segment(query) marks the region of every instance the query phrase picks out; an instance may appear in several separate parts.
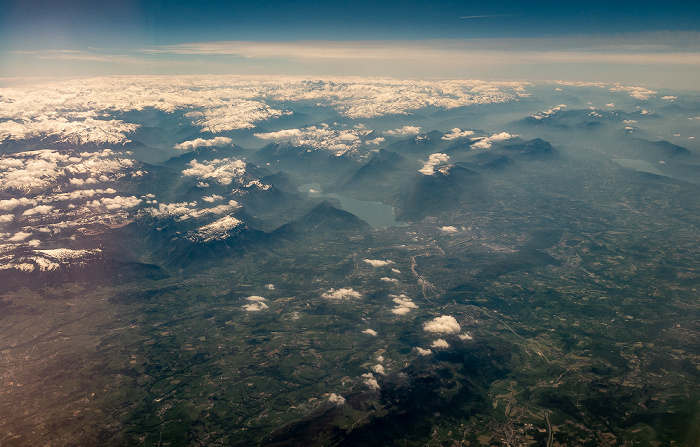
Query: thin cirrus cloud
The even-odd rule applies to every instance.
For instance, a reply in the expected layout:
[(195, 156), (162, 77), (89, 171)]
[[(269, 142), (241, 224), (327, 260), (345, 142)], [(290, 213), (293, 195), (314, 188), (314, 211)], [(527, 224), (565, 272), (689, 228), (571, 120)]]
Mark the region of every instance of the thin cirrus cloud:
[(518, 64), (549, 63), (654, 64), (700, 65), (700, 48), (680, 47), (674, 50), (671, 42), (664, 44), (649, 42), (633, 43), (625, 40), (604, 42), (592, 37), (571, 37), (566, 39), (482, 39), (460, 40), (390, 41), (298, 41), (282, 42), (236, 41), (201, 42), (156, 47), (140, 50), (147, 54), (162, 54), (212, 56), (234, 56), (257, 59), (340, 60), (346, 59), (369, 60), (418, 60), (451, 63), (468, 61), (472, 63), (508, 65)]
[(522, 80), (563, 79), (592, 82), (631, 82), (663, 86), (700, 88), (700, 81), (695, 75), (700, 62), (700, 32), (651, 32), (644, 34), (562, 36), (558, 37), (449, 39), (435, 40), (367, 40), (345, 41), (315, 40), (299, 41), (198, 41), (179, 44), (115, 49), (14, 51), (10, 60), (0, 66), (0, 76), (56, 75), (58, 68), (61, 75), (126, 74), (267, 74), (385, 76), (401, 78), (455, 78), (518, 79)]
[(490, 15), (476, 15), (460, 16), (460, 19), (471, 19), (490, 18), (505, 17), (509, 17), (512, 15), (502, 14), (494, 14)]

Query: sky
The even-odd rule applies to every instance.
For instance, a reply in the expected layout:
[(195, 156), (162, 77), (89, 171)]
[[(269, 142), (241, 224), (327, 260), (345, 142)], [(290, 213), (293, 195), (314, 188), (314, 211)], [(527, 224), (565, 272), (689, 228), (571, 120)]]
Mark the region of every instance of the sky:
[(562, 79), (577, 81), (642, 83), (664, 87), (700, 89), (700, 7), (689, 2), (613, 1), (560, 2), (412, 0), (392, 1), (345, 0), (253, 1), (113, 0), (106, 2), (90, 0), (0, 0), (0, 77), (51, 76), (83, 76), (125, 74), (265, 74), (389, 76), (403, 78), (465, 78), (533, 80)]

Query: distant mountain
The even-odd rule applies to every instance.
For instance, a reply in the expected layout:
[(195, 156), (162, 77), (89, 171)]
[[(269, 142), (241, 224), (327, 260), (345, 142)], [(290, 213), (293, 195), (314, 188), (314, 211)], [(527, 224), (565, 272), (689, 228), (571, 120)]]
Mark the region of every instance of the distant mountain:
[(335, 207), (329, 201), (323, 201), (298, 220), (294, 221), (282, 226), (273, 233), (274, 237), (291, 238), (302, 236), (306, 234), (313, 233), (317, 235), (324, 233), (336, 233), (369, 229), (370, 225), (353, 214)]
[(163, 247), (164, 264), (172, 269), (191, 268), (198, 269), (211, 266), (232, 255), (239, 255), (255, 247), (265, 243), (269, 240), (269, 235), (262, 231), (249, 228), (241, 221), (231, 216), (225, 216), (217, 221), (173, 238)]
[(533, 159), (537, 159), (548, 158), (553, 156), (557, 153), (550, 143), (539, 138), (534, 138), (536, 139), (526, 141), (518, 139), (513, 140), (509, 140), (503, 145), (492, 152), (502, 155), (507, 155), (513, 157), (517, 157)]
[(205, 147), (200, 147), (167, 160), (163, 165), (168, 167), (185, 166), (193, 160), (204, 161), (210, 161), (216, 159), (236, 157), (241, 158), (250, 155), (251, 151), (245, 149), (239, 146), (232, 144), (226, 144), (228, 145)]
[(655, 141), (651, 141), (635, 138), (633, 140), (633, 144), (637, 149), (637, 153), (640, 158), (650, 157), (656, 161), (659, 159), (690, 157), (691, 153), (687, 148), (671, 143), (665, 140)]
[(258, 150), (250, 159), (261, 166), (268, 166), (272, 169), (284, 171), (292, 177), (301, 181), (312, 182), (317, 182), (327, 185), (334, 184), (340, 178), (355, 170), (359, 164), (357, 155), (351, 153), (337, 154), (330, 150), (308, 146), (296, 146), (288, 142), (272, 143)]
[(424, 175), (418, 174), (399, 195), (399, 203), (396, 214), (397, 220), (414, 221), (448, 210), (468, 206), (463, 200), (467, 197), (475, 199), (480, 188), (479, 181), (479, 175), (476, 171), (455, 165), (450, 165), (437, 170), (431, 175)]
[(398, 141), (391, 144), (387, 147), (387, 150), (401, 154), (408, 154), (419, 155), (439, 152), (444, 148), (448, 147), (454, 142), (447, 140), (443, 140), (442, 138), (445, 134), (441, 132), (435, 130), (421, 135), (417, 135), (408, 139)]
[(348, 178), (340, 180), (338, 184), (331, 188), (330, 192), (338, 191), (350, 194), (361, 194), (363, 198), (374, 200), (384, 199), (403, 186), (406, 180), (418, 170), (419, 163), (389, 150), (382, 149), (369, 160)]

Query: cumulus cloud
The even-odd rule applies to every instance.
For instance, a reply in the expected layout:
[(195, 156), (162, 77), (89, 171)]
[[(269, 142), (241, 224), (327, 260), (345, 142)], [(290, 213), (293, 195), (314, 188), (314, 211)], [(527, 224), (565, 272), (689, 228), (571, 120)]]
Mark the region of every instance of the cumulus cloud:
[(664, 100), (668, 100), (672, 101), (677, 99), (677, 97), (676, 96), (672, 96), (668, 95), (667, 96), (663, 96), (660, 98)]
[(120, 120), (114, 120), (96, 119), (90, 116), (82, 117), (74, 113), (61, 113), (57, 111), (51, 116), (37, 114), (32, 116), (31, 111), (22, 117), (12, 120), (0, 121), (0, 140), (7, 139), (20, 140), (41, 137), (55, 137), (58, 141), (76, 145), (88, 143), (107, 144), (124, 144), (130, 141), (126, 135), (138, 129), (138, 125), (124, 122)]
[(399, 315), (404, 315), (408, 313), (413, 309), (419, 308), (410, 298), (409, 299), (406, 295), (403, 294), (399, 295), (390, 295), (393, 299), (393, 301), (396, 305), (396, 307), (392, 309), (392, 313)]
[(385, 266), (391, 264), (395, 263), (394, 262), (390, 260), (386, 260), (368, 259), (363, 259), (364, 262), (372, 266), (373, 267), (380, 267)]
[(270, 290), (274, 290), (275, 288), (274, 284), (270, 283), (270, 284), (265, 285), (266, 289)]
[(361, 332), (372, 336), (377, 336), (377, 332), (374, 330), (370, 328), (364, 330)]
[[(182, 112), (183, 119), (207, 132), (218, 133), (236, 129), (253, 128), (259, 122), (287, 115), (292, 112), (271, 108), (267, 102), (307, 101), (334, 108), (340, 115), (352, 118), (374, 117), (390, 114), (405, 114), (429, 106), (448, 109), (470, 105), (510, 101), (524, 95), (523, 87), (528, 84), (517, 82), (490, 82), (474, 80), (452, 81), (426, 81), (362, 78), (331, 78), (320, 80), (303, 77), (181, 76), (111, 76), (102, 78), (76, 79), (2, 89), (0, 96), (0, 140), (8, 137), (17, 139), (50, 136), (69, 143), (123, 144), (138, 125), (113, 118), (125, 116), (123, 112), (152, 108), (167, 113)], [(233, 45), (238, 51), (252, 44), (238, 42)], [(269, 44), (265, 49), (255, 48), (255, 54), (269, 50)], [(182, 148), (198, 144), (184, 142)]]
[(141, 199), (134, 196), (126, 197), (116, 196), (111, 198), (107, 197), (102, 198), (98, 201), (93, 201), (91, 204), (103, 206), (109, 210), (113, 210), (124, 209), (132, 208), (137, 206), (141, 203)]
[(379, 145), (385, 141), (385, 138), (381, 137), (376, 137), (376, 138), (368, 140), (365, 141), (365, 144), (368, 145)]
[(171, 217), (181, 221), (193, 218), (201, 218), (211, 214), (215, 215), (229, 213), (241, 207), (235, 200), (230, 200), (229, 203), (207, 208), (196, 208), (198, 205), (196, 201), (190, 202), (181, 202), (165, 204), (159, 203), (157, 208), (147, 208), (143, 211), (154, 217), (163, 218)]
[(344, 288), (336, 289), (332, 288), (322, 294), (321, 297), (326, 299), (337, 300), (356, 299), (361, 298), (361, 294), (351, 288)]
[(442, 333), (457, 333), (461, 331), (461, 327), (453, 316), (444, 315), (435, 318), (424, 325), (424, 330), (429, 332)]
[(391, 136), (408, 136), (417, 135), (421, 132), (421, 128), (416, 126), (404, 126), (401, 128), (394, 129), (392, 130), (384, 131), (383, 134)]
[(394, 278), (386, 277), (381, 277), (380, 280), (386, 282), (394, 283), (398, 283), (398, 279)]
[(425, 175), (432, 175), (434, 172), (437, 165), (448, 162), (450, 158), (449, 156), (443, 153), (435, 153), (430, 155), (428, 161), (424, 162), (424, 166), (418, 171)]
[(380, 389), (380, 387), (377, 381), (372, 373), (366, 373), (361, 375), (364, 379), (363, 383), (370, 388), (375, 391)]
[(626, 92), (633, 98), (640, 100), (648, 100), (652, 96), (658, 93), (645, 87), (637, 86), (629, 86), (617, 85), (609, 89), (613, 92)]
[(372, 132), (362, 127), (357, 127), (349, 129), (341, 127), (337, 128), (332, 127), (325, 123), (318, 126), (311, 126), (300, 129), (286, 129), (274, 132), (262, 133), (256, 133), (255, 136), (265, 140), (270, 140), (278, 142), (288, 142), (294, 146), (305, 146), (317, 149), (321, 149), (333, 151), (337, 154), (341, 154), (356, 150), (361, 147), (363, 139)]
[(182, 171), (183, 176), (195, 176), (200, 180), (211, 179), (222, 185), (226, 186), (235, 181), (241, 185), (243, 182), (243, 177), (246, 172), (246, 163), (241, 160), (225, 158), (223, 159), (217, 159), (210, 161), (199, 162), (195, 159), (189, 162), (190, 167)]
[(531, 115), (531, 117), (536, 118), (534, 119), (541, 120), (547, 118), (550, 116), (559, 112), (565, 108), (567, 108), (567, 105), (563, 104), (559, 105), (545, 111), (541, 111), (539, 112), (535, 115)]
[(431, 345), (431, 347), (437, 349), (441, 349), (448, 348), (449, 346), (449, 344), (443, 339), (436, 339)]
[(54, 207), (53, 206), (45, 205), (39, 205), (37, 206), (24, 211), (21, 216), (31, 216), (39, 214), (39, 215), (43, 215), (51, 213), (54, 209)]
[(19, 231), (13, 235), (8, 238), (7, 239), (8, 242), (20, 242), (24, 241), (33, 235), (32, 234), (32, 233), (21, 231)]
[(211, 203), (215, 201), (222, 200), (223, 200), (223, 196), (214, 194), (210, 196), (203, 196), (202, 199), (203, 201)]
[(473, 340), (473, 336), (468, 333), (463, 333), (465, 334), (460, 334), (459, 337), (462, 340), (468, 341), (469, 340)]
[(333, 403), (337, 404), (338, 405), (343, 405), (346, 401), (344, 397), (341, 396), (334, 393), (331, 393), (328, 400)]
[(259, 296), (250, 296), (245, 299), (251, 303), (249, 303), (243, 306), (242, 305), (243, 309), (249, 312), (254, 312), (261, 311), (268, 308), (267, 304), (265, 304), (266, 298)]
[(384, 366), (380, 364), (377, 364), (373, 366), (372, 367), (373, 372), (381, 375), (385, 375), (386, 374)]
[(175, 145), (173, 149), (186, 150), (194, 150), (200, 147), (205, 147), (224, 146), (232, 143), (232, 139), (227, 137), (216, 137), (212, 139), (207, 139), (199, 138), (192, 140), (186, 141)]
[(468, 137), (474, 134), (474, 131), (469, 130), (465, 130), (463, 131), (459, 128), (454, 128), (452, 129), (451, 129), (450, 133), (446, 134), (441, 138), (444, 140), (455, 140), (461, 138)]
[(427, 355), (432, 354), (432, 351), (429, 349), (425, 349), (418, 347), (415, 348), (419, 355)]
[[(25, 192), (34, 192), (54, 186), (56, 182), (67, 177), (73, 177), (72, 186), (80, 186), (85, 183), (89, 183), (114, 181), (127, 175), (126, 170), (135, 166), (133, 160), (114, 157), (115, 153), (109, 149), (94, 153), (81, 154), (81, 157), (74, 157), (68, 154), (46, 149), (41, 150), (22, 152), (0, 157), (0, 188)], [(75, 180), (75, 175), (89, 177)]]
[(502, 132), (500, 133), (491, 135), (490, 137), (486, 137), (482, 138), (475, 142), (472, 146), (474, 148), (484, 149), (488, 149), (492, 147), (492, 143), (496, 141), (501, 141), (517, 137), (520, 135), (512, 135), (506, 132)]
[(10, 222), (14, 220), (14, 215), (8, 214), (4, 214), (0, 215), (0, 223), (5, 223)]
[(444, 227), (440, 227), (439, 230), (444, 233), (451, 234), (457, 233), (458, 231), (458, 229), (454, 226), (442, 226)]

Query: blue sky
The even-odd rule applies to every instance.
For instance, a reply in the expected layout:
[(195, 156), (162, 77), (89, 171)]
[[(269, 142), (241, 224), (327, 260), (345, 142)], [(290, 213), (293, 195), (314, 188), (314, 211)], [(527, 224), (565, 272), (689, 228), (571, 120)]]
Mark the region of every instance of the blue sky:
[(0, 0), (0, 76), (66, 76), (104, 74), (232, 73), (367, 75), (407, 77), (469, 77), (543, 79), (638, 82), (700, 89), (700, 81), (695, 80), (700, 64), (700, 7), (686, 2), (614, 1), (565, 2), (561, 1), (366, 1), (221, 1), (199, 2), (186, 1), (92, 0)]

